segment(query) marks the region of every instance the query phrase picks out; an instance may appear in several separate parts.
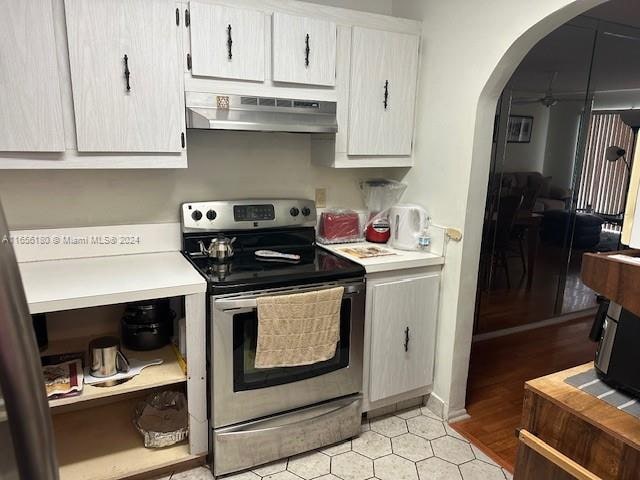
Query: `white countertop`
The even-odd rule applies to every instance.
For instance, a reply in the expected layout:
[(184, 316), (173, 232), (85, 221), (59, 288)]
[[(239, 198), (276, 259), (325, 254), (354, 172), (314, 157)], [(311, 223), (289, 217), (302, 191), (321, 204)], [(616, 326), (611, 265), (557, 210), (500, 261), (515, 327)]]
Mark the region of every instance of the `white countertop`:
[[(317, 244), (321, 247), (337, 255), (341, 256), (364, 266), (367, 273), (374, 273), (405, 269), (411, 268), (424, 267), (444, 264), (444, 256), (421, 251), (405, 251), (392, 248), (384, 244), (380, 244), (367, 242), (358, 242), (356, 243), (348, 243), (327, 245)], [(378, 247), (393, 252), (393, 254), (382, 256), (366, 258), (358, 258), (343, 251), (341, 249), (345, 248), (370, 247)]]
[(159, 298), (206, 292), (206, 281), (179, 251), (122, 255), (115, 255), (85, 258), (37, 261), (18, 263), (29, 308), (31, 314)]

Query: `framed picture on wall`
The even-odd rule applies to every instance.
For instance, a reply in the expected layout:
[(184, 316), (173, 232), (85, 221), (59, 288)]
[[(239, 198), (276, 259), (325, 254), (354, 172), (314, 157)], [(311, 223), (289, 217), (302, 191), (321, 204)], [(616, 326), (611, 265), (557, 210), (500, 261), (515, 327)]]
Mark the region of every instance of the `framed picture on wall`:
[(528, 116), (510, 115), (509, 120), (507, 136), (507, 143), (529, 143), (531, 139), (533, 120), (533, 116)]

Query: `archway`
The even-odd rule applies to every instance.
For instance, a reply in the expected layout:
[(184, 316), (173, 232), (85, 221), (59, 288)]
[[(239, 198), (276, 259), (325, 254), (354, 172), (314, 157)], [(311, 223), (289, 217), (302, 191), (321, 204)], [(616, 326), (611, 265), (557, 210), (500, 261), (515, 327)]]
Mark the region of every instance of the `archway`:
[[(546, 16), (544, 19), (533, 25), (509, 47), (498, 63), (485, 85), (479, 97), (473, 149), (469, 194), (467, 202), (467, 221), (465, 225), (466, 234), (482, 235), (482, 216), (485, 206), (486, 189), (488, 174), (489, 155), (494, 116), (498, 98), (514, 71), (531, 48), (546, 35), (571, 19), (597, 5), (606, 2), (600, 1), (577, 0), (572, 2)], [(466, 370), (465, 372), (464, 391), (455, 380), (456, 360), (459, 356), (454, 353), (454, 360), (451, 396), (450, 400), (451, 414), (455, 415), (455, 406), (459, 397), (463, 403), (466, 392)], [(471, 250), (468, 255), (473, 257), (473, 264), (463, 263), (461, 275), (463, 280), (466, 276), (466, 269), (472, 270), (474, 276), (477, 275), (477, 268), (480, 252), (480, 244), (474, 241), (474, 245), (466, 245)], [(470, 318), (466, 317), (462, 326), (469, 338), (469, 343), (459, 348), (470, 347), (471, 333), (473, 322), (473, 313)], [(468, 368), (468, 356), (464, 362)], [(464, 368), (461, 364), (458, 371)]]
[(430, 207), (435, 223), (463, 230), (462, 242), (448, 242), (441, 292), (434, 386), (429, 405), (450, 419), (465, 415), (465, 394), (472, 334), (478, 264), (491, 149), (491, 133), (498, 96), (524, 56), (539, 40), (561, 25), (606, 0), (548, 0), (537, 2), (513, 2), (509, 0), (496, 0), (490, 3), (454, 0), (446, 2), (429, 2), (422, 12), (424, 20), (422, 54), (422, 68), (415, 149), (418, 162), (405, 177), (409, 185), (406, 198)]

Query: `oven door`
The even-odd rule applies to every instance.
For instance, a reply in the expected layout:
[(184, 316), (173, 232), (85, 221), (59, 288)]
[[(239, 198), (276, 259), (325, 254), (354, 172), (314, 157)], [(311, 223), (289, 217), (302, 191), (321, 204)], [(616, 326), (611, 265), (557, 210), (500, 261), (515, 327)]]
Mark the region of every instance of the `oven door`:
[[(365, 284), (361, 281), (314, 285), (297, 288), (279, 289), (217, 297), (212, 297), (211, 311), (212, 315), (211, 341), (212, 351), (211, 386), (212, 390), (211, 415), (214, 428), (226, 426), (275, 414), (360, 392), (362, 387), (362, 369), (365, 293)], [(256, 300), (259, 296), (272, 295), (283, 295), (336, 287), (344, 285), (345, 291), (342, 301), (340, 316), (340, 338), (334, 357), (326, 361), (304, 366), (263, 369), (256, 369), (254, 365), (258, 326)]]

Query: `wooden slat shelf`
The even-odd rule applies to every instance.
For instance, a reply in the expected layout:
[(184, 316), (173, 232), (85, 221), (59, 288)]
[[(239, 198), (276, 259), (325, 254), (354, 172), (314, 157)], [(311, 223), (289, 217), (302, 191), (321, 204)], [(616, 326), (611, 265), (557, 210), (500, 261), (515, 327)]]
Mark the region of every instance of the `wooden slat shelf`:
[(93, 408), (55, 415), (53, 421), (61, 480), (78, 480), (82, 479), (103, 480), (114, 480), (153, 471), (175, 465), (177, 470), (184, 462), (195, 462), (203, 456), (190, 455), (188, 442), (184, 441), (176, 445), (160, 449), (148, 449), (144, 447), (142, 435), (137, 431), (132, 422), (132, 415), (136, 404), (141, 398), (135, 398)]
[[(624, 251), (604, 253), (585, 253), (583, 256), (581, 277), (584, 284), (598, 293), (621, 305), (626, 309), (637, 315), (640, 315), (640, 277), (640, 250), (624, 250)], [(616, 258), (619, 254), (629, 258)]]
[[(145, 368), (140, 374), (119, 385), (108, 387), (98, 387), (85, 384), (80, 395), (49, 400), (49, 404), (52, 409), (58, 407), (127, 394), (134, 392), (186, 382), (186, 376), (180, 367), (173, 348), (169, 345), (157, 350), (145, 351), (134, 351), (123, 349), (127, 358), (135, 358), (141, 360), (149, 360), (159, 358), (163, 358), (163, 363)], [(74, 339), (51, 343), (44, 355), (66, 352), (86, 351), (90, 339)]]

